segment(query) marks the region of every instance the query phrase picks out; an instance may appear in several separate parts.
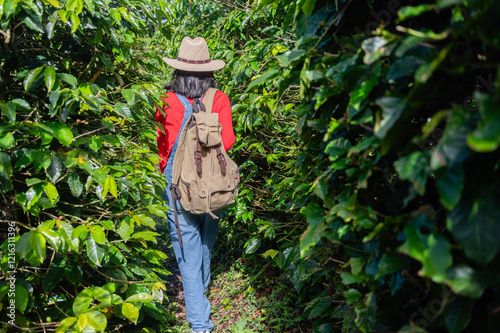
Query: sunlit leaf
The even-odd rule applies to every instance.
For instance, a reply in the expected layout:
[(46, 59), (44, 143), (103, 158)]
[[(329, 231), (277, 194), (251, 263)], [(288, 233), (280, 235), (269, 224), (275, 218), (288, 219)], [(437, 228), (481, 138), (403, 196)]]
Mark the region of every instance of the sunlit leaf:
[(88, 238), (86, 241), (86, 246), (88, 258), (97, 266), (100, 266), (105, 253), (105, 247), (95, 242), (96, 241), (92, 238)]
[(129, 303), (123, 303), (122, 306), (122, 313), (124, 317), (135, 323), (137, 322), (139, 315), (139, 309), (136, 308), (133, 304)]
[(31, 86), (35, 80), (37, 78), (44, 68), (44, 66), (40, 66), (40, 67), (34, 69), (28, 72), (28, 74), (25, 79), (24, 78), (23, 84), (25, 91), (29, 91), (28, 90)]
[(45, 84), (47, 88), (47, 91), (51, 91), (54, 85), (56, 76), (55, 68), (52, 66), (48, 66), (45, 68), (44, 81), (45, 79)]
[(77, 296), (73, 302), (72, 308), (74, 313), (77, 315), (79, 315), (87, 311), (93, 299), (93, 295), (91, 289), (83, 289)]

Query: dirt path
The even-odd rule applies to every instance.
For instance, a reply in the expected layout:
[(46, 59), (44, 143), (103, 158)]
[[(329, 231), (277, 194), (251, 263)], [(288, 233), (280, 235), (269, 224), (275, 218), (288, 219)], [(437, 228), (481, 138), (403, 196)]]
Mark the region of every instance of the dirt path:
[[(256, 266), (254, 263), (245, 262), (242, 258), (232, 257), (226, 252), (216, 250), (212, 260), (212, 282), (208, 298), (211, 304), (211, 319), (214, 324), (213, 333), (221, 332), (250, 333), (262, 332), (269, 333), (311, 333), (311, 322), (300, 319), (303, 311), (297, 305), (293, 289), (286, 285), (287, 281), (268, 268), (262, 276), (265, 282), (255, 280), (255, 274), (244, 271), (249, 267)], [(173, 274), (167, 277), (167, 296), (172, 305), (170, 309), (174, 314), (176, 321), (174, 329), (176, 333), (186, 333), (190, 331), (185, 315), (185, 305), (180, 272), (171, 248), (166, 250), (168, 257), (165, 263), (165, 268)]]

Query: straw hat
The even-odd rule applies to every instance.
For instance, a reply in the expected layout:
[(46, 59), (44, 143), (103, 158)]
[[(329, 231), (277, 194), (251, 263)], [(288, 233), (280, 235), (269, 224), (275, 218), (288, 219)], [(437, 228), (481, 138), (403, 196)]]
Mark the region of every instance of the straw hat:
[(222, 60), (211, 60), (206, 40), (201, 37), (196, 37), (194, 40), (189, 37), (184, 37), (179, 48), (179, 52), (176, 59), (172, 59), (163, 57), (164, 62), (174, 68), (185, 71), (204, 72), (213, 71), (221, 69), (225, 66), (225, 62)]

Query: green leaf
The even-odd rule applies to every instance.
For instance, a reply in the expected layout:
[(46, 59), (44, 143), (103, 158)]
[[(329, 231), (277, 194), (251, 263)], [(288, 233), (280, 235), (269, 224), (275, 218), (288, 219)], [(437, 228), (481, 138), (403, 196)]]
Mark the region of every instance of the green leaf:
[(400, 255), (393, 253), (386, 253), (381, 258), (378, 263), (378, 270), (376, 278), (392, 273), (399, 270), (404, 267), (407, 263), (407, 259), (404, 258)]
[(104, 141), (102, 137), (98, 136), (93, 136), (91, 139), (90, 143), (89, 141), (89, 146), (92, 150), (97, 151), (101, 148), (102, 144)]
[(472, 315), (472, 311), (474, 307), (474, 300), (467, 298), (457, 298), (452, 302), (447, 304), (444, 313), (444, 321), (449, 333), (459, 333), (463, 331), (468, 325), (471, 319)]
[(431, 171), (430, 166), (430, 158), (427, 152), (417, 151), (409, 155), (401, 157), (401, 158), (394, 162), (394, 166), (399, 175), (400, 178), (404, 180), (409, 180), (420, 195), (424, 195), (425, 191), (426, 184)]
[(135, 94), (134, 90), (130, 89), (124, 89), (120, 91), (123, 97), (124, 97), (127, 102), (127, 104), (131, 106), (133, 105), (133, 101)]
[(74, 229), (69, 223), (62, 221), (60, 222), (59, 223), (60, 227), (59, 229), (59, 233), (63, 238), (66, 242), (70, 248), (72, 250), (78, 253), (79, 251), (79, 239), (75, 237), (71, 237)]
[(16, 283), (15, 288), (15, 293), (14, 297), (15, 301), (15, 309), (21, 312), (22, 314), (26, 310), (28, 303), (29, 299), (29, 295), (26, 289), (22, 286)]
[(318, 225), (322, 222), (323, 218), (323, 215), (325, 211), (322, 207), (317, 204), (313, 203), (306, 206), (303, 213), (306, 215), (308, 223), (311, 225)]
[(45, 70), (44, 76), (45, 84), (47, 88), (47, 90), (49, 93), (52, 89), (54, 85), (56, 76), (55, 68), (52, 66), (47, 66)]
[(136, 222), (139, 225), (143, 224), (149, 227), (154, 229), (155, 227), (155, 221), (150, 217), (144, 214), (135, 214), (137, 215), (133, 215), (133, 218)]
[(439, 192), (440, 198), (439, 196), (440, 201), (448, 210), (452, 210), (456, 206), (460, 200), (464, 186), (464, 182), (465, 178), (464, 173), (462, 168), (458, 167), (456, 168), (446, 168), (441, 171), (437, 173), (436, 182), (436, 186)]
[(308, 318), (311, 319), (320, 317), (329, 307), (331, 305), (332, 299), (331, 297), (327, 296), (325, 297), (319, 297), (309, 302), (304, 311), (310, 310), (309, 313)]
[(387, 42), (384, 38), (377, 36), (364, 40), (361, 45), (361, 46), (365, 53), (363, 60), (366, 65), (370, 65), (374, 63), (378, 60), (383, 56), (387, 54), (388, 50), (386, 46)]
[(37, 231), (33, 231), (35, 232), (31, 232), (30, 239), (29, 239), (32, 250), (33, 249), (37, 256), (38, 261), (42, 264), (44, 260), (46, 255), (46, 240), (43, 235), (39, 232)]
[(316, 0), (305, 0), (303, 1), (302, 10), (306, 16), (304, 17), (308, 17), (313, 11), (315, 6)]
[(13, 103), (16, 108), (16, 110), (24, 111), (24, 112), (32, 110), (28, 102), (22, 99), (17, 98), (10, 101)]
[(157, 204), (155, 205), (151, 205), (147, 207), (150, 213), (155, 215), (166, 219), (167, 217), (165, 208), (162, 206)]
[(480, 298), (485, 290), (486, 285), (479, 275), (475, 270), (470, 267), (463, 264), (460, 264), (449, 269), (444, 283), (452, 289), (454, 293), (473, 298)]
[(56, 188), (53, 184), (49, 183), (46, 183), (42, 185), (44, 191), (52, 204), (53, 204), (58, 201), (59, 197), (59, 194)]
[(38, 229), (55, 250), (57, 253), (61, 247), (61, 245), (64, 241), (55, 231), (45, 227), (39, 226)]
[(279, 252), (278, 250), (270, 249), (268, 250), (264, 253), (261, 255), (265, 258), (269, 257), (274, 258)]
[(458, 112), (448, 113), (448, 119), (444, 133), (437, 146), (433, 150), (431, 156), (431, 167), (433, 170), (437, 170), (443, 167), (453, 168), (463, 162), (472, 153), (466, 142), (467, 136), (471, 129), (468, 123), (468, 119)]
[(5, 104), (0, 102), (0, 107), (3, 111), (5, 116), (9, 119), (10, 122), (14, 123), (16, 119), (16, 108), (15, 104), (10, 101), (6, 103)]
[(118, 25), (121, 25), (121, 15), (119, 11), (115, 8), (111, 8), (110, 11), (111, 16), (115, 21)]
[(67, 11), (71, 11), (71, 12), (75, 11), (76, 8), (78, 3), (78, 0), (68, 0), (68, 1), (65, 6), (65, 7)]
[(82, 280), (83, 275), (83, 271), (81, 267), (76, 264), (70, 266), (66, 265), (64, 269), (65, 275), (67, 279), (70, 283), (74, 284)]
[(304, 51), (306, 50), (294, 48), (296, 49), (294, 49), (289, 51), (287, 51), (280, 55), (275, 56), (280, 62), (282, 67), (287, 67), (293, 62), (299, 59), (308, 52)]
[(131, 238), (133, 239), (137, 239), (145, 241), (150, 241), (154, 243), (156, 243), (156, 237), (160, 235), (159, 234), (155, 232), (149, 231), (141, 231), (133, 234)]
[(139, 293), (132, 295), (125, 300), (125, 302), (149, 302), (153, 300), (155, 298), (151, 295), (143, 292), (144, 293)]
[(46, 170), (46, 174), (50, 181), (53, 182), (57, 181), (60, 177), (62, 173), (62, 166), (60, 158), (58, 154), (54, 154), (51, 159), (51, 163), (47, 169)]
[(427, 227), (428, 222), (424, 212), (414, 218), (413, 223), (405, 227), (404, 232), (407, 238), (404, 244), (399, 247), (399, 251), (421, 262), (423, 266), (421, 272), (422, 276), (428, 277), (437, 283), (441, 283), (445, 280), (447, 271), (452, 263), (452, 259), (450, 251), (450, 244), (444, 236), (432, 233), (428, 235), (421, 232), (421, 227)]
[(463, 248), (466, 255), (477, 263), (484, 266), (491, 261), (500, 250), (500, 243), (497, 238), (500, 233), (500, 211), (498, 208), (498, 199), (500, 196), (500, 191), (498, 185), (492, 184), (491, 187), (477, 187), (470, 191), (465, 191), (462, 199), (456, 207), (448, 216), (447, 223), (447, 227), (455, 239)]
[(39, 67), (28, 72), (28, 73), (23, 82), (23, 86), (26, 92), (28, 90), (38, 76), (42, 71), (44, 68), (44, 66), (41, 66)]
[(68, 126), (63, 123), (57, 122), (49, 122), (51, 123), (46, 123), (47, 126), (53, 130), (54, 137), (62, 144), (66, 146), (68, 146), (72, 143), (73, 139), (73, 134), (71, 130)]
[(352, 92), (349, 102), (348, 109), (349, 110), (348, 114), (350, 119), (351, 119), (358, 114), (362, 107), (363, 103), (366, 103), (369, 95), (372, 90), (377, 84), (380, 76), (381, 70), (381, 63), (376, 63), (378, 64), (373, 65), (370, 73), (369, 80), (365, 80), (361, 81), (360, 85)]
[(104, 245), (106, 240), (106, 237), (102, 227), (99, 225), (92, 225), (94, 226), (89, 226), (89, 227), (91, 234), (92, 239), (97, 243), (100, 244)]
[(93, 296), (93, 297), (102, 303), (106, 304), (107, 305), (111, 305), (112, 298), (111, 293), (107, 290), (103, 288), (99, 287), (93, 287), (91, 288)]
[(415, 56), (406, 56), (408, 57), (401, 58), (395, 61), (392, 65), (389, 71), (386, 76), (386, 80), (395, 80), (411, 74), (415, 72), (418, 67), (423, 64), (423, 60)]
[(103, 186), (102, 197), (104, 198), (108, 192), (109, 191), (116, 199), (117, 197), (117, 187), (116, 182), (113, 176), (108, 176), (104, 181)]
[(0, 148), (7, 149), (9, 149), (15, 146), (16, 144), (16, 142), (12, 133), (8, 132), (4, 132), (6, 133), (0, 133)]
[(77, 318), (75, 317), (66, 317), (68, 318), (64, 318), (58, 326), (55, 331), (57, 333), (66, 333), (68, 329), (74, 325), (77, 321)]
[(38, 16), (31, 14), (33, 13), (28, 12), (28, 14), (23, 20), (23, 24), (24, 22), (26, 26), (32, 30), (36, 31), (40, 33), (44, 33), (45, 32), (42, 25), (41, 24), (40, 19)]
[(126, 218), (122, 220), (118, 229), (117, 232), (124, 240), (128, 240), (133, 232), (135, 224), (133, 222), (129, 217), (126, 217)]
[(31, 252), (32, 248), (31, 250), (30, 240), (32, 232), (25, 232), (27, 233), (23, 233), (16, 243), (16, 253), (19, 254), (20, 258), (25, 258), (28, 253)]
[(9, 191), (12, 187), (11, 183), (9, 179), (12, 175), (12, 169), (11, 162), (10, 164), (11, 159), (9, 155), (3, 152), (0, 152), (0, 180), (2, 180), (1, 184), (1, 188), (5, 191)]
[(54, 7), (57, 8), (61, 7), (60, 6), (60, 5), (58, 1), (56, 0), (48, 0), (46, 1)]
[(363, 327), (364, 332), (372, 332), (375, 325), (377, 316), (376, 315), (376, 311), (375, 298), (373, 292), (366, 295), (364, 301), (355, 307), (355, 314), (356, 312), (355, 322), (358, 327)]
[(117, 113), (125, 117), (126, 118), (134, 118), (130, 109), (126, 104), (119, 102), (117, 103), (116, 103), (114, 108)]
[(300, 237), (300, 254), (302, 259), (305, 256), (308, 249), (316, 245), (320, 240), (323, 234), (326, 227), (326, 223), (321, 223), (319, 224), (309, 224), (308, 227)]
[(93, 294), (91, 289), (89, 288), (90, 289), (85, 289), (80, 292), (75, 299), (72, 306), (73, 311), (76, 315), (80, 315), (88, 310), (93, 299)]
[(88, 258), (97, 266), (100, 266), (105, 253), (104, 248), (102, 245), (97, 244), (93, 238), (88, 238), (86, 242), (86, 246)]
[(249, 254), (253, 253), (259, 248), (262, 241), (262, 239), (257, 237), (253, 237), (246, 242), (244, 248), (245, 246), (245, 253)]
[(34, 206), (33, 205), (37, 203), (40, 197), (43, 192), (43, 187), (42, 189), (41, 185), (37, 184), (29, 189), (26, 193), (27, 203), (27, 209), (29, 209)]
[(64, 73), (57, 73), (58, 76), (64, 81), (68, 83), (74, 88), (76, 88), (76, 85), (78, 81), (77, 78), (70, 74)]
[(355, 289), (349, 289), (349, 290), (343, 292), (344, 297), (346, 297), (348, 304), (351, 304), (358, 301), (358, 300), (362, 298), (363, 295), (357, 290)]
[(425, 63), (420, 66), (416, 72), (414, 76), (416, 81), (420, 83), (426, 83), (429, 78), (431, 77), (434, 72), (439, 66), (441, 63), (446, 57), (449, 51), (449, 48), (443, 48), (440, 52), (436, 58), (429, 63)]
[[(1, 6), (0, 12), (4, 11), (3, 12), (4, 16), (2, 19), (3, 20), (5, 19), (6, 22), (8, 22), (7, 20), (11, 15), (15, 13), (19, 3), (20, 2), (12, 0), (14, 1), (4, 1), (2, 2), (3, 6)], [(1, 14), (0, 16), (1, 18)]]
[(16, 108), (16, 110), (23, 111), (30, 111), (31, 109), (31, 108), (28, 102), (27, 103), (24, 99), (18, 98), (16, 98), (9, 102), (12, 102)]
[(419, 16), (423, 13), (433, 10), (437, 10), (437, 6), (435, 5), (423, 4), (425, 5), (411, 6), (406, 6), (401, 8), (398, 12), (398, 17), (399, 21), (401, 21), (414, 17)]
[[(83, 331), (88, 325), (88, 317), (85, 313), (78, 315), (77, 321), (75, 325), (75, 328), (79, 331)], [(95, 330), (92, 331), (95, 332)]]
[(399, 97), (388, 96), (379, 98), (374, 102), (381, 107), (383, 111), (383, 115), (382, 120), (375, 125), (375, 136), (381, 139), (385, 138), (389, 130), (394, 126), (396, 122), (401, 116), (403, 112), (407, 105), (405, 101)]
[(124, 317), (135, 323), (137, 322), (139, 315), (139, 309), (134, 306), (133, 304), (129, 303), (123, 303), (122, 306), (122, 313)]
[(72, 13), (70, 14), (71, 28), (71, 33), (73, 34), (78, 28), (80, 24), (80, 20), (77, 14), (76, 13)]
[(477, 101), (479, 113), (481, 114), (481, 118), (476, 129), (467, 135), (467, 144), (472, 149), (479, 152), (490, 152), (496, 150), (500, 145), (500, 116), (498, 112), (498, 107), (495, 98), (484, 93), (475, 93), (475, 100)]
[(363, 276), (359, 275), (354, 276), (354, 275), (347, 273), (342, 273), (341, 275), (342, 283), (346, 285), (354, 284), (355, 283), (359, 283), (363, 281)]
[(42, 286), (44, 293), (48, 292), (58, 285), (60, 280), (64, 273), (64, 267), (51, 267), (50, 271), (46, 274), (42, 281)]
[(279, 68), (271, 68), (261, 75), (252, 81), (248, 86), (246, 90), (247, 92), (253, 88), (270, 79), (276, 76), (279, 72)]
[(87, 237), (87, 233), (89, 229), (89, 226), (84, 224), (82, 224), (73, 229), (73, 230), (71, 234), (72, 237), (75, 238), (80, 237), (81, 234), (84, 233), (84, 237), (83, 235), (82, 238), (86, 238)]
[(102, 221), (101, 224), (102, 225), (104, 229), (109, 230), (114, 230), (115, 228), (114, 229), (114, 224), (112, 220), (105, 220), (107, 221)]
[(399, 330), (398, 333), (427, 333), (429, 332), (422, 328), (412, 324), (413, 325), (406, 325)]
[(467, 0), (438, 0), (437, 3), (438, 7), (441, 9), (451, 6), (452, 6), (464, 3)]
[(350, 260), (351, 269), (351, 273), (354, 275), (358, 275), (362, 270), (364, 266), (366, 263), (366, 259), (359, 257), (351, 257)]
[(78, 197), (82, 194), (83, 189), (83, 185), (80, 181), (78, 174), (75, 172), (71, 172), (73, 173), (70, 173), (67, 179), (68, 184), (70, 188), (71, 192), (73, 196)]

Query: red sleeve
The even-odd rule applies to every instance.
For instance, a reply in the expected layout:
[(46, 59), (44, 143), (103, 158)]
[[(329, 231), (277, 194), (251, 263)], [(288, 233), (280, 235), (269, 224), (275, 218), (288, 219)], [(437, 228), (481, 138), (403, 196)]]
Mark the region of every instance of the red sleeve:
[(222, 127), (221, 135), (223, 144), (226, 151), (227, 151), (231, 148), (235, 141), (235, 137), (232, 120), (232, 115), (230, 101), (226, 94), (219, 90), (216, 94), (214, 98), (213, 111), (215, 113), (219, 113), (219, 121)]
[(161, 112), (160, 108), (157, 104), (156, 107), (156, 112), (155, 119), (158, 124), (157, 123), (157, 127), (156, 130), (158, 135), (157, 137), (158, 153), (160, 157), (160, 168), (162, 172), (165, 167), (167, 160), (168, 156), (166, 156), (166, 145), (167, 145), (166, 141), (166, 137), (164, 133), (158, 128), (158, 126), (160, 126), (164, 129), (165, 120), (166, 120), (164, 115), (165, 111)]

